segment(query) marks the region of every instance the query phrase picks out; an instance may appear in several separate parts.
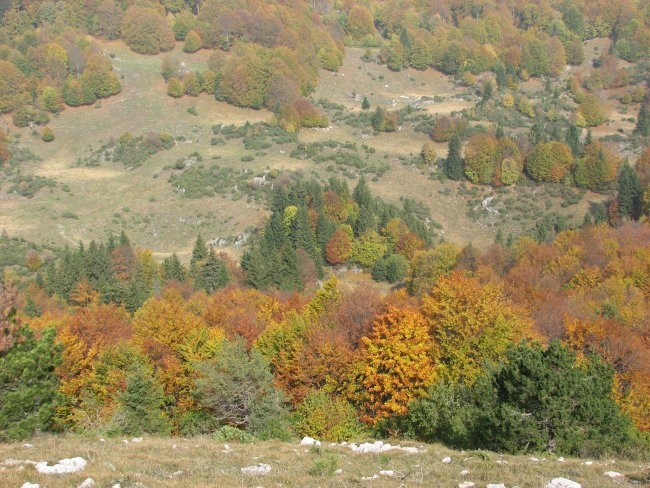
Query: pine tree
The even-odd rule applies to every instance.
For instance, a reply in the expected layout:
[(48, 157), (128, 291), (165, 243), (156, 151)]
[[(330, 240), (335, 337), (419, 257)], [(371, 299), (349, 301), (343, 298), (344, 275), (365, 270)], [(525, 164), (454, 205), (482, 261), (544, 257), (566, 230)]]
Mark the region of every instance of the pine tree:
[(644, 101), (641, 105), (636, 124), (634, 131), (634, 133), (638, 134), (644, 137), (650, 136), (650, 111), (648, 107), (649, 103)]
[(201, 281), (203, 288), (207, 293), (211, 293), (220, 288), (224, 287), (228, 281), (228, 274), (226, 266), (224, 262), (216, 256), (213, 249), (210, 249), (208, 256), (201, 270)]
[(61, 361), (61, 346), (55, 344), (55, 329), (46, 329), (39, 340), (35, 339), (33, 333), (27, 328), (21, 328), (18, 333), (18, 339), (11, 348), (0, 354), (0, 441), (5, 441), (26, 438), (38, 430), (44, 431), (48, 429), (60, 401), (59, 380), (55, 373), (55, 369)]
[(621, 170), (618, 176), (618, 192), (617, 197), (618, 211), (621, 216), (626, 216), (634, 219), (638, 219), (642, 211), (643, 199), (643, 189), (639, 178), (635, 170), (626, 161), (622, 166)]
[(128, 435), (138, 435), (144, 433), (169, 434), (171, 430), (171, 425), (164, 412), (164, 396), (162, 387), (158, 385), (147, 367), (142, 365), (137, 365), (127, 378), (127, 385), (125, 390), (119, 397), (119, 405), (112, 422), (113, 424), (112, 431)]
[(460, 154), (461, 146), (460, 138), (455, 134), (450, 140), (449, 144), (448, 155), (444, 164), (444, 172), (448, 178), (458, 181), (462, 179), (464, 171), (462, 158)]
[(353, 199), (359, 207), (366, 206), (372, 208), (373, 201), (371, 192), (364, 176), (362, 176), (359, 180), (353, 191)]
[(162, 276), (163, 280), (168, 281), (175, 281), (182, 282), (185, 280), (186, 274), (185, 270), (179, 260), (175, 252), (171, 256), (164, 258), (161, 264), (161, 268)]
[(365, 96), (364, 96), (362, 101), (361, 108), (364, 110), (366, 110), (370, 108), (370, 104), (368, 98)]
[(575, 124), (571, 124), (568, 131), (567, 131), (565, 140), (567, 144), (570, 148), (574, 156), (577, 157), (582, 153), (582, 147), (580, 139), (580, 130)]

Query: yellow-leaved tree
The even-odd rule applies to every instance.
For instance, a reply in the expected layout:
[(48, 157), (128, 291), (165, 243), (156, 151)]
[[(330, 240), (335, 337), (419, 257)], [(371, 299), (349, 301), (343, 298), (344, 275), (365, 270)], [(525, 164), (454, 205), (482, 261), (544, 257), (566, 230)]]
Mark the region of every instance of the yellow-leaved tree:
[(434, 345), (428, 330), (428, 325), (417, 309), (388, 305), (383, 313), (375, 317), (371, 334), (362, 339), (359, 364), (356, 370), (359, 391), (355, 392), (355, 401), (359, 403), (362, 413), (362, 420), (373, 425), (382, 420), (395, 415), (405, 415), (410, 401), (424, 395), (427, 388), (435, 380), (435, 370), (432, 356)]

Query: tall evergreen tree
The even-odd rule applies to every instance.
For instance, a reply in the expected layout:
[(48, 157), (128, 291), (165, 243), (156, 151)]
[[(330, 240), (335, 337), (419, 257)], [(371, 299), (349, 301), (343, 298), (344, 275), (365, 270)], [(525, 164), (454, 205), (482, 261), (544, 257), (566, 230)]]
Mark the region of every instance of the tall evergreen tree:
[(565, 140), (572, 152), (575, 157), (581, 156), (582, 151), (582, 145), (580, 139), (580, 130), (575, 124), (571, 124), (566, 134)]
[(360, 207), (365, 206), (372, 208), (373, 200), (369, 187), (366, 180), (364, 176), (362, 176), (357, 183), (353, 191), (353, 199)]
[(629, 217), (633, 219), (638, 219), (642, 211), (643, 199), (643, 189), (639, 178), (635, 170), (625, 161), (618, 176), (618, 185), (617, 202), (618, 210), (620, 215)]
[(644, 101), (641, 105), (636, 124), (634, 131), (634, 133), (638, 134), (644, 137), (650, 136), (650, 110), (648, 106), (650, 102)]
[(162, 276), (163, 280), (168, 281), (173, 281), (184, 282), (186, 275), (185, 270), (179, 260), (175, 252), (171, 256), (164, 258), (161, 264), (161, 268)]
[(203, 288), (207, 293), (211, 293), (220, 288), (224, 287), (228, 281), (228, 274), (226, 266), (223, 260), (219, 259), (216, 255), (213, 249), (210, 249), (208, 256), (201, 270), (201, 283)]
[(458, 135), (453, 135), (449, 142), (448, 154), (443, 167), (445, 173), (448, 178), (458, 181), (462, 179), (464, 174), (463, 161), (461, 157), (461, 142)]

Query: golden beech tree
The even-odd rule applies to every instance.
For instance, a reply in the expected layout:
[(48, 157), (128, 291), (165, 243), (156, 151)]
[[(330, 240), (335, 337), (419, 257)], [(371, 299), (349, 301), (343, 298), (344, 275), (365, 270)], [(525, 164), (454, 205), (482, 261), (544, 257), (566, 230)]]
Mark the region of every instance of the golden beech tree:
[(357, 383), (359, 389), (354, 398), (360, 405), (362, 412), (362, 420), (370, 424), (374, 424), (392, 416), (405, 414), (410, 401), (425, 394), (427, 387), (435, 380), (435, 370), (432, 356), (434, 345), (428, 330), (428, 324), (417, 310), (410, 308), (399, 308), (389, 305), (382, 314), (375, 318), (372, 331), (368, 337), (362, 338), (359, 363), (356, 371), (358, 376)]
[(526, 338), (533, 338), (532, 323), (525, 314), (508, 300), (499, 284), (482, 284), (475, 278), (470, 278), (459, 272), (454, 272), (448, 277), (441, 277), (429, 295), (423, 297), (421, 311), (430, 329), (435, 346), (436, 372), (441, 379), (453, 381), (473, 382), (482, 372), (484, 364), (489, 361), (499, 361), (510, 344)]

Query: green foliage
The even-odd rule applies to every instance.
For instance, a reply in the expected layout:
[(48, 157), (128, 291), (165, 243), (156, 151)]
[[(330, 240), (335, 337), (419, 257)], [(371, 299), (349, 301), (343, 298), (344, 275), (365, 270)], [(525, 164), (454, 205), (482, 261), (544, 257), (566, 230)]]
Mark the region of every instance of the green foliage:
[(580, 104), (578, 113), (583, 117), (584, 125), (588, 127), (594, 127), (602, 124), (608, 119), (599, 99), (594, 94), (589, 94), (585, 96), (584, 101)]
[(365, 268), (371, 268), (377, 260), (381, 258), (387, 251), (387, 246), (384, 239), (376, 232), (371, 230), (365, 233), (353, 242), (350, 255), (350, 261), (356, 263)]
[(377, 107), (372, 117), (372, 125), (374, 130), (380, 132), (393, 132), (397, 130), (398, 120), (398, 116), (396, 112), (390, 112), (383, 108)]
[(409, 264), (407, 258), (399, 254), (393, 254), (386, 258), (377, 260), (372, 270), (372, 276), (375, 281), (386, 281), (389, 283), (395, 283), (404, 279), (409, 268)]
[(640, 108), (635, 126), (634, 133), (646, 137), (650, 135), (650, 113), (649, 102), (645, 101), (641, 104)]
[(597, 191), (603, 191), (612, 187), (616, 181), (617, 177), (620, 160), (607, 146), (598, 142), (593, 142), (585, 147), (583, 156), (578, 162), (575, 172), (575, 178), (576, 184), (580, 187), (585, 187)]
[(172, 26), (175, 38), (178, 41), (185, 40), (189, 32), (193, 31), (196, 25), (196, 18), (191, 12), (187, 10), (183, 10), (174, 16), (174, 21)]
[(366, 110), (370, 108), (370, 104), (368, 98), (365, 96), (364, 96), (362, 101), (361, 108), (364, 110)]
[(641, 214), (643, 206), (643, 188), (639, 177), (634, 169), (626, 161), (622, 166), (618, 176), (617, 208), (620, 215), (629, 217), (633, 219), (638, 219)]
[(54, 372), (61, 360), (61, 346), (55, 344), (55, 332), (52, 328), (45, 330), (41, 338), (36, 340), (31, 329), (23, 328), (18, 331), (14, 345), (9, 349), (0, 353), (0, 441), (4, 442), (26, 438), (35, 432), (48, 430), (61, 398), (58, 390), (60, 381)]
[(168, 133), (155, 133), (151, 132), (143, 136), (139, 136), (135, 137), (128, 133), (123, 134), (117, 143), (113, 148), (113, 161), (122, 162), (126, 168), (134, 168), (139, 166), (152, 155), (160, 151), (169, 149), (175, 144), (173, 139)]
[(446, 176), (453, 180), (460, 180), (463, 178), (464, 170), (464, 163), (461, 156), (461, 142), (459, 136), (455, 135), (450, 139), (448, 150), (448, 155), (444, 163), (443, 168)]
[(185, 88), (182, 81), (175, 77), (173, 77), (168, 80), (167, 89), (167, 93), (170, 97), (178, 98), (182, 97), (185, 93)]
[(39, 125), (43, 125), (49, 122), (49, 117), (46, 112), (37, 109), (30, 105), (26, 105), (15, 112), (13, 116), (13, 123), (19, 127), (26, 127), (32, 124)]
[(316, 454), (317, 456), (309, 470), (309, 475), (323, 477), (325, 476), (330, 477), (334, 476), (339, 464), (339, 457), (337, 453), (333, 452), (328, 452), (324, 453), (320, 448), (317, 447), (312, 449), (312, 453)]
[(227, 425), (224, 425), (215, 431), (213, 437), (216, 441), (221, 442), (237, 442), (241, 444), (251, 444), (256, 440), (255, 436), (254, 436), (247, 432), (238, 428)]
[(108, 431), (116, 434), (135, 435), (146, 433), (168, 435), (171, 431), (172, 425), (164, 411), (165, 401), (162, 387), (154, 379), (151, 369), (144, 365), (136, 364), (128, 376), (126, 388), (118, 397), (118, 406)]
[(479, 398), (482, 412), (477, 423), (479, 441), (483, 446), (513, 453), (547, 450), (566, 455), (602, 455), (615, 452), (630, 441), (632, 428), (629, 419), (623, 416), (612, 398), (613, 370), (595, 357), (581, 364), (577, 362), (575, 355), (556, 340), (546, 348), (536, 344), (521, 344), (510, 349), (507, 355), (507, 361), (487, 376), (487, 389), (494, 394)]
[(225, 341), (218, 357), (214, 361), (201, 363), (199, 367), (202, 376), (196, 380), (196, 393), (197, 399), (204, 409), (212, 414), (219, 424), (239, 428), (257, 437), (264, 438), (271, 434), (270, 430), (286, 421), (286, 411), (283, 405), (281, 393), (275, 389), (268, 363), (256, 349), (247, 353), (243, 339), (231, 342)]
[(358, 438), (364, 433), (363, 427), (356, 416), (356, 412), (353, 406), (342, 398), (333, 397), (322, 391), (311, 391), (305, 398), (301, 404), (297, 407), (292, 419), (295, 431), (301, 436), (308, 436), (318, 439), (335, 442), (348, 441)]

